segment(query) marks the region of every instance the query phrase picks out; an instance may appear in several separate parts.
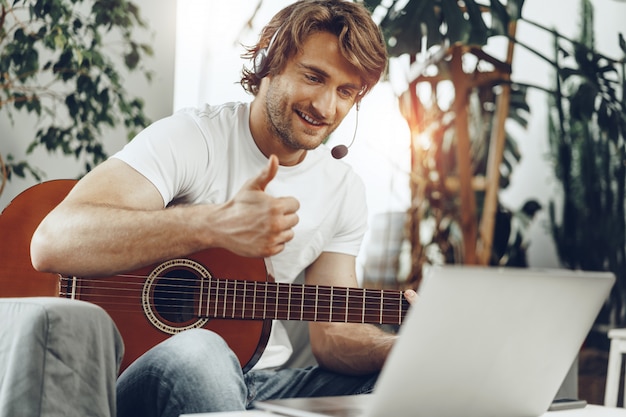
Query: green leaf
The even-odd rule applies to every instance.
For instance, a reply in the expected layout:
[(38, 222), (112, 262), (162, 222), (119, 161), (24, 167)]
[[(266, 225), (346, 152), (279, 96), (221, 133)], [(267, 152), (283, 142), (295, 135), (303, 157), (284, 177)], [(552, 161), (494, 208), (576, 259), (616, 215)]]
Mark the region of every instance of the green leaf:
[(66, 44), (67, 44), (67, 39), (64, 34), (60, 27), (57, 26), (54, 31), (54, 44), (57, 50), (58, 49), (64, 49)]
[(372, 12), (379, 6), (382, 1), (383, 0), (364, 0), (363, 5), (371, 12)]
[(439, 17), (435, 15), (434, 4), (434, 0), (409, 0), (407, 4), (400, 10), (395, 10), (392, 6), (382, 20), (380, 26), (387, 40), (388, 46), (388, 51), (391, 56), (399, 56), (406, 53), (414, 55), (421, 51), (422, 47), (422, 37), (427, 34), (427, 47), (441, 42), (442, 37), (439, 31)]
[(468, 44), (482, 46), (486, 44), (489, 37), (489, 30), (483, 19), (482, 13), (479, 7), (474, 0), (464, 0), (467, 8), (467, 12), (469, 16), (470, 27), (471, 29), (469, 38), (467, 42)]
[(522, 17), (522, 10), (524, 2), (524, 0), (507, 0), (507, 8), (508, 14), (511, 19), (515, 21), (521, 19)]
[(65, 104), (67, 107), (69, 114), (72, 119), (75, 119), (77, 115), (79, 110), (75, 94), (72, 93), (67, 96), (66, 95)]
[(463, 44), (467, 43), (470, 37), (471, 27), (470, 23), (464, 19), (463, 13), (458, 5), (456, 0), (442, 0), (441, 3), (443, 18), (446, 25), (446, 38), (448, 38), (451, 44), (461, 43)]
[(491, 24), (491, 35), (499, 35), (506, 36), (508, 35), (508, 31), (510, 19), (509, 14), (505, 6), (498, 0), (490, 0), (490, 11), (492, 23)]
[(138, 49), (134, 43), (132, 49), (129, 53), (128, 52), (125, 56), (125, 64), (127, 68), (131, 69), (135, 69), (137, 66), (140, 59), (140, 56), (138, 52)]

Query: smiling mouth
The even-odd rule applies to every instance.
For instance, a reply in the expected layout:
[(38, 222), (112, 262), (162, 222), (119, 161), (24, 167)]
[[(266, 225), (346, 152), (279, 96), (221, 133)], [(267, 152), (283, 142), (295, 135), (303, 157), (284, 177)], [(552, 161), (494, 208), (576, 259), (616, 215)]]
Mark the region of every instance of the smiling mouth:
[(314, 126), (322, 126), (325, 124), (321, 122), (320, 122), (312, 117), (298, 110), (296, 110), (296, 112), (299, 116), (301, 118), (308, 123)]

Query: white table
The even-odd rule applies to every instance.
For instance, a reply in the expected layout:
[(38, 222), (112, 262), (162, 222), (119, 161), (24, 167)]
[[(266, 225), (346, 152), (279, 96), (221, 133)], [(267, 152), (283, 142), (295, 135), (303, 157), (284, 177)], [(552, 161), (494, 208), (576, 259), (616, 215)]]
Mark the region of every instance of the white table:
[[(595, 405), (587, 405), (585, 408), (569, 410), (547, 412), (540, 417), (626, 417), (626, 409), (622, 408), (612, 408)], [(237, 412), (207, 413), (181, 415), (181, 417), (276, 417), (276, 414), (258, 410), (249, 410), (251, 411)]]
[(626, 417), (626, 409), (622, 408), (615, 408), (596, 405), (587, 405), (585, 408), (559, 411), (547, 412), (542, 417), (616, 417)]

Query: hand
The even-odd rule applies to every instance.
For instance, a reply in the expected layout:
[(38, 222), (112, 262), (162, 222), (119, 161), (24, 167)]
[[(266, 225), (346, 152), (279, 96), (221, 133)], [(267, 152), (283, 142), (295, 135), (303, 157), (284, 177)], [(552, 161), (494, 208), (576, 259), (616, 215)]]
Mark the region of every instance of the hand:
[(414, 290), (410, 289), (404, 291), (404, 296), (410, 304), (413, 304), (418, 299), (418, 295)]
[(273, 197), (263, 192), (278, 171), (278, 158), (273, 154), (269, 159), (267, 167), (256, 176), (246, 182), (232, 200), (225, 204), (226, 218), (220, 221), (220, 227), (225, 239), (223, 246), (242, 256), (257, 257), (265, 257), (274, 255), (282, 251), (286, 243), (294, 238), (293, 227), (298, 223), (299, 219), (296, 213), (299, 208), (299, 203), (294, 197)]

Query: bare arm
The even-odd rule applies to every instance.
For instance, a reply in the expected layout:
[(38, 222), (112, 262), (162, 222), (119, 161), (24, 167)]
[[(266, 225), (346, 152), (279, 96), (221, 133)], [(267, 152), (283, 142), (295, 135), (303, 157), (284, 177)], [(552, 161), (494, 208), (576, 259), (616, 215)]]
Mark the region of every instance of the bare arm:
[[(375, 372), (380, 370), (397, 336), (385, 332), (371, 324), (311, 322), (309, 328), (312, 350), (319, 364), (324, 367), (340, 373), (360, 375)], [(324, 253), (307, 269), (306, 280), (307, 284), (330, 285), (352, 287), (357, 285), (355, 273), (355, 258), (349, 255), (334, 253)], [(405, 295), (411, 303), (417, 296), (414, 291), (406, 291)]]
[(109, 275), (117, 272), (130, 270), (159, 261), (189, 254), (212, 247), (223, 247), (243, 256), (269, 256), (281, 251), (285, 243), (293, 237), (292, 227), (298, 222), (297, 214), (298, 202), (292, 198), (273, 198), (262, 191), (276, 173), (279, 161), (273, 156), (267, 168), (256, 177), (247, 182), (233, 199), (223, 204), (209, 205), (205, 204), (176, 206), (164, 209), (161, 195), (147, 179), (122, 161), (115, 159), (108, 160), (81, 179), (69, 194), (42, 222), (36, 231), (31, 242), (31, 256), (34, 267), (39, 270), (79, 276)]

